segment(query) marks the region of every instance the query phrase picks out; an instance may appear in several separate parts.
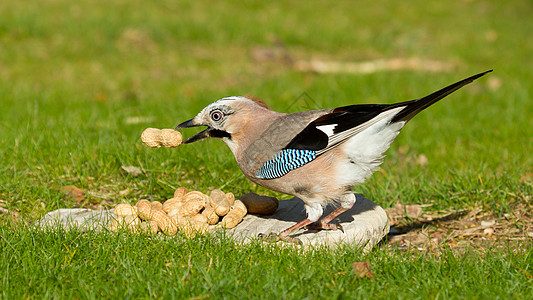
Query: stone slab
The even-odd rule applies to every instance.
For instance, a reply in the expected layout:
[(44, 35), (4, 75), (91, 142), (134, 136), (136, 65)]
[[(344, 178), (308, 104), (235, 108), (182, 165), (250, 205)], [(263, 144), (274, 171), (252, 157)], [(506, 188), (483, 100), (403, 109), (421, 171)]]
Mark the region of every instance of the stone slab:
[(108, 210), (95, 210), (80, 208), (72, 208), (70, 209), (58, 209), (46, 214), (35, 223), (36, 227), (47, 229), (52, 229), (60, 227), (66, 229), (77, 228), (83, 231), (90, 230), (101, 230), (102, 228), (106, 228), (109, 223), (115, 216), (112, 209)]
[[(381, 239), (387, 235), (390, 229), (386, 212), (379, 206), (361, 194), (356, 194), (356, 203), (352, 208), (333, 221), (341, 224), (344, 230), (329, 231), (325, 230), (320, 231), (300, 229), (291, 236), (299, 238), (304, 246), (323, 246), (334, 247), (345, 244), (362, 248), (364, 252), (372, 249)], [(241, 223), (233, 229), (227, 231), (237, 239), (246, 242), (256, 238), (260, 234), (277, 233), (305, 219), (306, 215), (303, 202), (297, 198), (280, 201), (278, 209), (275, 214), (267, 216), (247, 215)], [(114, 215), (112, 210), (95, 210), (75, 208), (73, 209), (59, 209), (48, 213), (37, 222), (36, 226), (42, 228), (56, 228), (60, 226), (67, 229), (72, 227), (76, 227), (82, 230), (98, 230), (105, 228)], [(334, 207), (327, 207), (324, 216), (332, 211)]]

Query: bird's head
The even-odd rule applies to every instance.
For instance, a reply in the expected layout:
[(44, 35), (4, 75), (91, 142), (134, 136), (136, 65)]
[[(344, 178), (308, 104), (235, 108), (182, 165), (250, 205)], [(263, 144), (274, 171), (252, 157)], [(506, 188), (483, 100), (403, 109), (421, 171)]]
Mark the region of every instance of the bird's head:
[(204, 108), (200, 113), (193, 118), (178, 125), (175, 129), (180, 129), (201, 126), (208, 126), (206, 129), (182, 142), (185, 144), (190, 143), (210, 137), (221, 138), (232, 149), (232, 144), (238, 142), (240, 136), (251, 120), (254, 120), (254, 116), (262, 115), (267, 111), (271, 111), (262, 101), (243, 97), (232, 96), (220, 99)]

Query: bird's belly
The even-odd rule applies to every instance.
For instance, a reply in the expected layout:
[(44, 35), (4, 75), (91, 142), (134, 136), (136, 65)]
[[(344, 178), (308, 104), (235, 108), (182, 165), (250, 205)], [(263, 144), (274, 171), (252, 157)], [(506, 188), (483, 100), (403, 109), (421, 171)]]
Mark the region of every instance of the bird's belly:
[(344, 184), (339, 184), (337, 170), (335, 166), (339, 164), (337, 160), (342, 158), (336, 156), (329, 152), (299, 168), (290, 171), (283, 176), (272, 179), (265, 179), (257, 178), (254, 173), (242, 171), (250, 180), (259, 185), (271, 190), (282, 193), (292, 195), (301, 199), (305, 202), (309, 201), (320, 202), (324, 205), (330, 202), (334, 202), (342, 195), (351, 190), (352, 186), (347, 186)]

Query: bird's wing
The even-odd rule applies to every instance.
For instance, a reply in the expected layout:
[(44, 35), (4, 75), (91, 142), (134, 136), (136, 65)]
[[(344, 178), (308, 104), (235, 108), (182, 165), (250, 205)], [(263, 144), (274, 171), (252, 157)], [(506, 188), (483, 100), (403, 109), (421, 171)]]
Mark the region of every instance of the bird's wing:
[(271, 179), (280, 177), (291, 171), (308, 163), (334, 147), (335, 147), (373, 125), (388, 118), (388, 124), (398, 122), (407, 122), (421, 111), (445, 97), (456, 90), (491, 71), (491, 70), (467, 78), (437, 91), (425, 97), (419, 99), (393, 104), (368, 104), (347, 106), (334, 109), (320, 116), (310, 123), (301, 131), (281, 150), (263, 164), (256, 174), (257, 178)]
[(278, 152), (263, 164), (256, 173), (256, 177), (264, 179), (272, 179), (281, 177), (290, 171), (300, 167), (312, 161), (322, 154), (346, 140), (376, 123), (397, 113), (400, 109), (393, 110), (387, 109), (392, 105), (355, 105), (333, 109), (312, 121)]
[[(330, 113), (323, 115), (312, 122), (289, 143), (284, 149), (309, 150), (316, 151), (317, 156), (325, 152), (383, 119), (388, 117), (392, 114), (386, 112), (397, 112), (398, 110), (391, 111), (393, 105), (387, 105), (369, 104), (367, 105), (355, 105), (337, 108)], [(316, 143), (317, 139), (321, 143)]]
[(354, 105), (336, 108), (330, 112), (319, 117), (313, 121), (290, 141), (284, 149), (311, 150), (316, 152), (317, 156), (325, 152), (366, 129), (376, 123), (392, 116), (390, 123), (405, 121), (406, 122), (413, 118), (417, 114), (426, 108), (467, 84), (491, 71), (493, 70), (489, 70), (472, 76), (441, 89), (429, 95), (419, 99), (392, 104), (372, 104)]

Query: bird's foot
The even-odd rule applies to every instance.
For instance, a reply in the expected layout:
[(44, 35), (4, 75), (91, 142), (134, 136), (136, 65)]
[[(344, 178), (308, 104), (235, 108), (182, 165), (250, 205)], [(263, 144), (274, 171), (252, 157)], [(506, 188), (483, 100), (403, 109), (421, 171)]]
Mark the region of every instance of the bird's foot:
[(261, 233), (257, 236), (260, 238), (264, 241), (267, 242), (275, 242), (282, 241), (292, 243), (299, 245), (303, 245), (303, 244), (300, 239), (280, 234), (273, 233), (265, 234)]
[(320, 222), (315, 222), (311, 224), (305, 226), (305, 229), (312, 230), (324, 230), (322, 229), (329, 230), (339, 230), (343, 232), (344, 234), (344, 230), (341, 224), (324, 223)]

